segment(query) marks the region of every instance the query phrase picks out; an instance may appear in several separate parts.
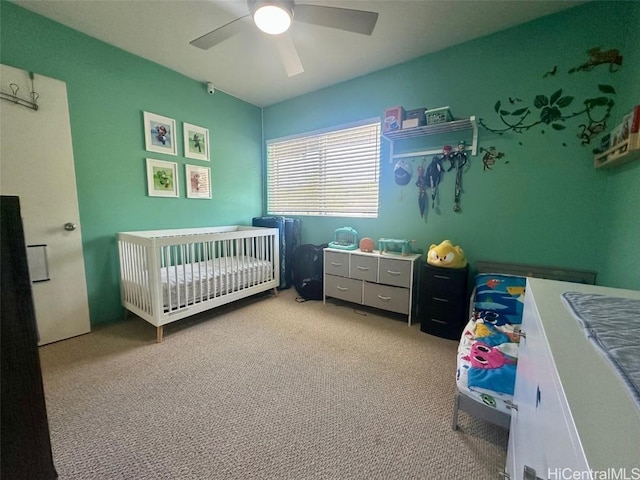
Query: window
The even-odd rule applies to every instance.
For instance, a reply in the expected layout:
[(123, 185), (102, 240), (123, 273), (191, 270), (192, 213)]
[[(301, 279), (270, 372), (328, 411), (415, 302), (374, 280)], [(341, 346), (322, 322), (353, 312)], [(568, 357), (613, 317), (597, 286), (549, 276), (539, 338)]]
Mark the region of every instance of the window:
[(378, 118), (361, 123), (329, 131), (315, 132), (267, 141), (267, 208), (270, 215), (304, 215), (358, 217), (378, 217), (378, 194), (380, 155), (380, 122)]

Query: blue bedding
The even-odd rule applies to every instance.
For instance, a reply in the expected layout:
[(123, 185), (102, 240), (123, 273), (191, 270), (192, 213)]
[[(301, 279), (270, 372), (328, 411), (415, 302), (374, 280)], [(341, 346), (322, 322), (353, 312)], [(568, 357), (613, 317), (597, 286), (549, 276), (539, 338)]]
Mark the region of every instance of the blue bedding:
[(504, 400), (510, 400), (514, 392), (519, 337), (518, 333), (522, 319), (526, 281), (524, 277), (500, 274), (478, 274), (475, 278), (475, 286), (470, 319), (463, 332), (458, 350), (457, 383), (459, 390), (485, 404), (502, 411), (509, 413)]

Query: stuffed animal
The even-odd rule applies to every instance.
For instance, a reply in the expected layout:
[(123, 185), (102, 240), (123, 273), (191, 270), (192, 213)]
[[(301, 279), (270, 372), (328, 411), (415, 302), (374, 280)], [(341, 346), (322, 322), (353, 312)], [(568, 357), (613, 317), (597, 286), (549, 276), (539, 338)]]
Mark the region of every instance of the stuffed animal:
[(373, 252), (374, 248), (374, 243), (372, 239), (368, 237), (365, 237), (361, 239), (359, 243), (359, 247), (362, 252), (366, 252), (370, 253)]
[(434, 266), (450, 268), (464, 268), (467, 264), (467, 259), (461, 247), (455, 246), (448, 240), (445, 240), (438, 245), (434, 244), (431, 245), (427, 254), (427, 263)]

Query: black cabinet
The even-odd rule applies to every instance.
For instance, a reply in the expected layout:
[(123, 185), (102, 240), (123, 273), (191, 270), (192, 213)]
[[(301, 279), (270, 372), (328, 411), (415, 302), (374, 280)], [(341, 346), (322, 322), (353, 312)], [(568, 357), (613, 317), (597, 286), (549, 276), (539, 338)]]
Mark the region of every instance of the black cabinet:
[(422, 268), (420, 295), (419, 314), (421, 324), (420, 331), (449, 339), (459, 339), (467, 319), (468, 303), (467, 291), (468, 275), (468, 267), (457, 269), (445, 268), (424, 264)]

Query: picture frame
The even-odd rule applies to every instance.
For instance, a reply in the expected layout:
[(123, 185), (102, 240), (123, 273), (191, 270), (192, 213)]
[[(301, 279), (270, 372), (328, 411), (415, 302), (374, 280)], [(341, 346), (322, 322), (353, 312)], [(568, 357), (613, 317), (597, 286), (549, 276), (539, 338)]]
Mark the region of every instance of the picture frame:
[(187, 158), (206, 161), (210, 161), (209, 136), (209, 130), (205, 128), (185, 122), (183, 124), (184, 156)]
[(211, 177), (210, 168), (195, 165), (185, 164), (185, 173), (187, 198), (212, 199), (211, 182)]
[(163, 197), (179, 197), (179, 187), (178, 168), (177, 163), (148, 158), (146, 159), (147, 173), (148, 196)]
[(145, 149), (152, 152), (177, 156), (176, 137), (176, 123), (174, 119), (160, 115), (144, 111), (143, 114), (144, 121)]

